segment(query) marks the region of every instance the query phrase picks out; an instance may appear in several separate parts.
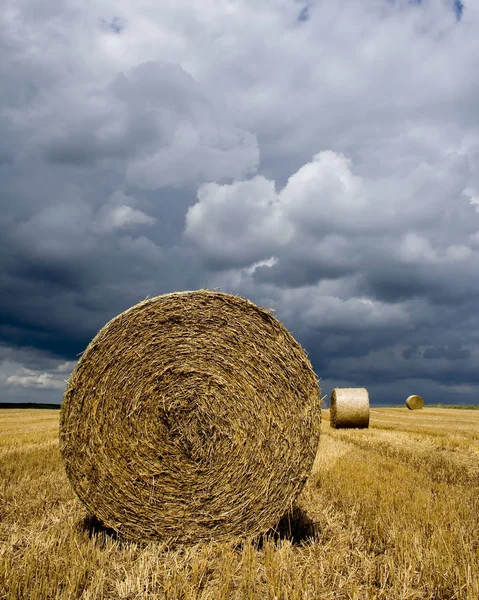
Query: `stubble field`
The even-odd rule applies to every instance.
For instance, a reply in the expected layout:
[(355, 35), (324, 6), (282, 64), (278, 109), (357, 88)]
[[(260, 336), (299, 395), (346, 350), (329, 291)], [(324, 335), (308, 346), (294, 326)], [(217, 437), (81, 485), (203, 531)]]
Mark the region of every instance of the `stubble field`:
[(90, 517), (74, 494), (63, 471), (58, 449), (58, 411), (0, 409), (0, 598), (41, 600), (106, 599), (239, 599), (294, 600), (304, 599), (477, 600), (479, 596), (479, 411), (432, 408), (411, 412), (404, 408), (372, 409), (369, 430), (331, 430), (327, 411), (323, 411), (322, 434), (312, 475), (291, 515), (281, 523), (278, 534), (244, 543), (210, 544), (169, 550), (160, 544), (137, 545), (109, 537)]

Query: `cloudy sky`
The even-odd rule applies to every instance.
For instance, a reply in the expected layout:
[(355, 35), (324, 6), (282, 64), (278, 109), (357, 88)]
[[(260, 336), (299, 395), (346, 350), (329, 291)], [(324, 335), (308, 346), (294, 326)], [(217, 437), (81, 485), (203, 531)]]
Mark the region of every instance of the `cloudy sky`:
[(106, 321), (146, 297), (177, 290), (218, 287), (272, 308), (307, 350), (326, 395), (336, 386), (366, 386), (373, 405), (402, 404), (407, 396), (417, 392), (428, 402), (479, 403), (479, 6), (474, 0), (345, 0), (341, 1), (253, 0), (3, 0), (0, 15), (0, 265), (0, 401), (59, 402), (77, 356)]

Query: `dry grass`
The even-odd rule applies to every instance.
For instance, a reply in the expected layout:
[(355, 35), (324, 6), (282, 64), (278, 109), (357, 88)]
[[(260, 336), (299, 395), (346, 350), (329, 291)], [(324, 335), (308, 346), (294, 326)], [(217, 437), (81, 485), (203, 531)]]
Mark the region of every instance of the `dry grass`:
[(320, 392), (318, 380), (302, 347), (270, 312), (239, 296), (206, 290), (167, 294), (141, 302), (111, 320), (92, 340), (69, 379), (60, 416), (60, 449), (70, 481), (85, 506), (106, 525), (132, 541), (157, 540), (186, 543), (221, 541), (263, 534), (278, 522), (302, 490), (316, 456), (320, 427)]
[(207, 543), (169, 552), (160, 544), (139, 545), (114, 539), (97, 527), (73, 493), (62, 467), (58, 449), (58, 411), (0, 411), (0, 598), (9, 600), (140, 599), (236, 599), (297, 600), (302, 599), (475, 600), (479, 595), (479, 412), (425, 408), (415, 414), (405, 409), (372, 409), (369, 430), (331, 430), (328, 411), (323, 411), (322, 437), (312, 476), (300, 496), (294, 513), (281, 524), (280, 534), (235, 547), (234, 543)]

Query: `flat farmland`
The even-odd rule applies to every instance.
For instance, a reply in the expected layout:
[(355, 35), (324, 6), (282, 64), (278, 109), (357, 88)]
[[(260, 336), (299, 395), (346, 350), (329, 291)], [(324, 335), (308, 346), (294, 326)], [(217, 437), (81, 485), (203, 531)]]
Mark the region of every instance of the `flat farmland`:
[(290, 515), (279, 524), (276, 532), (255, 540), (169, 549), (159, 543), (142, 545), (111, 538), (86, 512), (69, 485), (61, 463), (58, 446), (59, 411), (16, 409), (0, 410), (0, 598), (10, 600), (87, 599), (240, 599), (297, 600), (302, 599), (475, 600), (479, 599), (479, 411), (427, 407), (419, 412), (404, 408), (372, 409), (369, 430), (331, 430), (328, 411), (324, 409), (321, 438), (312, 474)]

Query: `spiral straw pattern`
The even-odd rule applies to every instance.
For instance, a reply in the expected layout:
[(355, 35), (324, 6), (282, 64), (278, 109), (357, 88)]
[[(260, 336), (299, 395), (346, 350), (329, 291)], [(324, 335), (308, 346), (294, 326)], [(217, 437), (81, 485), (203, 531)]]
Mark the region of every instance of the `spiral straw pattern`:
[(158, 539), (184, 543), (254, 536), (263, 533), (276, 524), (300, 492), (310, 472), (318, 445), (320, 421), (320, 391), (317, 379), (302, 347), (270, 312), (241, 297), (205, 290), (167, 294), (141, 302), (111, 320), (93, 339), (78, 362), (65, 391), (60, 424), (60, 451), (72, 486), (83, 503), (104, 525), (135, 541)]

